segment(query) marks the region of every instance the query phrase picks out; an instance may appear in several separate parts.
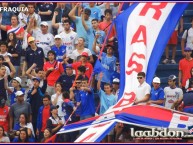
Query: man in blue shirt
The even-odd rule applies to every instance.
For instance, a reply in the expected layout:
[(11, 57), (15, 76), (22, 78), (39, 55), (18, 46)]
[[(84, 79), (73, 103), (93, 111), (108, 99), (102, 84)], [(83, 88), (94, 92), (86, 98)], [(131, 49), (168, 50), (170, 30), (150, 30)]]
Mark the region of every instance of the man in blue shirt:
[(62, 45), (62, 40), (60, 35), (57, 35), (54, 37), (55, 43), (54, 47), (53, 45), (51, 49), (52, 50), (56, 53), (56, 60), (60, 62), (62, 62), (64, 59), (66, 55), (66, 46), (64, 45)]
[(35, 38), (33, 37), (29, 37), (28, 40), (29, 46), (30, 44), (30, 50), (29, 48), (26, 52), (25, 59), (23, 66), (22, 76), (23, 75), (25, 74), (25, 69), (26, 65), (28, 70), (33, 64), (34, 62), (37, 66), (35, 67), (40, 68), (42, 69), (44, 64), (44, 56), (43, 49), (39, 47), (36, 46), (35, 42)]
[(89, 87), (88, 80), (88, 78), (83, 78), (81, 83), (81, 87), (79, 93), (80, 98), (78, 99), (81, 99), (76, 101), (79, 102), (81, 110), (80, 119), (81, 120), (83, 120), (94, 116), (95, 114), (95, 106), (94, 97), (94, 93), (93, 89)]
[(75, 75), (73, 74), (73, 70), (71, 66), (66, 66), (66, 74), (61, 75), (58, 79), (57, 82), (60, 82), (62, 85), (62, 89), (65, 91), (69, 91), (72, 86), (72, 84), (73, 84), (75, 79)]
[(116, 102), (116, 96), (112, 94), (112, 89), (110, 84), (106, 83), (104, 86), (104, 91), (100, 88), (101, 84), (102, 76), (103, 78), (103, 73), (100, 73), (99, 75), (99, 79), (97, 85), (97, 89), (99, 94), (100, 100), (100, 113), (99, 113), (100, 115), (105, 113), (109, 108), (110, 107), (116, 104), (117, 100)]
[(150, 96), (150, 100), (146, 103), (149, 104), (155, 104), (163, 106), (164, 100), (164, 92), (162, 88), (160, 86), (160, 82), (161, 84), (160, 79), (161, 78), (155, 77), (153, 80), (153, 88), (151, 89)]
[[(80, 4), (77, 3), (72, 9), (69, 14), (70, 19), (74, 21), (76, 25), (76, 27), (77, 33), (79, 37), (83, 37), (85, 40), (85, 46), (87, 49), (88, 45), (88, 36), (85, 30), (84, 28), (83, 30), (82, 20), (81, 22), (81, 17), (75, 16), (75, 14), (77, 7), (80, 7)], [(89, 9), (85, 9), (85, 14), (84, 16), (85, 22), (89, 28), (90, 26), (91, 28), (91, 23), (90, 18), (89, 18), (91, 14), (91, 10)]]

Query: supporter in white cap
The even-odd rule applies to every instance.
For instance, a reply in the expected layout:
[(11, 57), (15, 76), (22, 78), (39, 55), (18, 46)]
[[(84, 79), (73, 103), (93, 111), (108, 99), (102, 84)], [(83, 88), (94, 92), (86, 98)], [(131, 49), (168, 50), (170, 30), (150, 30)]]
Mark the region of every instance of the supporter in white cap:
[(113, 90), (113, 94), (116, 96), (116, 100), (118, 100), (119, 91), (119, 87), (120, 81), (118, 78), (114, 78), (116, 79), (113, 79), (112, 86)]
[(21, 87), (22, 80), (20, 79), (22, 78), (16, 77), (14, 79), (13, 77), (12, 83), (13, 91), (10, 97), (11, 98), (10, 102), (10, 106), (11, 105), (16, 102), (16, 92), (19, 91), (23, 91), (21, 92), (25, 93), (25, 89)]
[(160, 78), (156, 77), (153, 79), (152, 85), (153, 83), (153, 87), (151, 89), (150, 96), (150, 100), (146, 103), (150, 104), (154, 104), (161, 105), (163, 106), (164, 98), (164, 92), (162, 88), (160, 86), (160, 82), (161, 84)]
[(182, 89), (176, 86), (177, 78), (175, 75), (170, 75), (168, 78), (168, 84), (169, 86), (164, 88), (165, 100), (165, 107), (171, 109), (177, 109), (181, 102), (183, 98), (183, 93)]

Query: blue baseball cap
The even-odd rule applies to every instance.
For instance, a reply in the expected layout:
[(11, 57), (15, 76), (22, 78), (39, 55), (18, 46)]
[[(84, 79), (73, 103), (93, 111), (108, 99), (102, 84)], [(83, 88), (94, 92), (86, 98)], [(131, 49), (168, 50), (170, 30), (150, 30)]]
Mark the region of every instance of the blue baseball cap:
[(36, 77), (32, 79), (33, 81), (36, 80), (40, 82), (40, 78)]
[(191, 51), (191, 48), (189, 47), (185, 47), (184, 51)]

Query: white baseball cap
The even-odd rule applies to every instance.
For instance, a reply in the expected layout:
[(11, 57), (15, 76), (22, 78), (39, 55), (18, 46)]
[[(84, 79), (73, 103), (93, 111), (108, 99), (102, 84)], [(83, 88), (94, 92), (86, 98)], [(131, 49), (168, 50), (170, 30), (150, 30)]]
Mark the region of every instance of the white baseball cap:
[(113, 83), (120, 83), (120, 80), (118, 78), (114, 78), (116, 79), (113, 79)]
[(54, 39), (61, 39), (61, 36), (59, 35), (55, 35)]
[(22, 78), (16, 77), (12, 79), (15, 80), (21, 85), (22, 80), (20, 79)]
[(159, 83), (160, 84), (161, 83), (160, 78), (156, 77), (153, 79), (153, 83)]
[(48, 26), (48, 23), (44, 21), (40, 23), (40, 27), (41, 25)]
[(20, 96), (25, 94), (21, 91), (17, 91), (15, 94), (16, 96)]

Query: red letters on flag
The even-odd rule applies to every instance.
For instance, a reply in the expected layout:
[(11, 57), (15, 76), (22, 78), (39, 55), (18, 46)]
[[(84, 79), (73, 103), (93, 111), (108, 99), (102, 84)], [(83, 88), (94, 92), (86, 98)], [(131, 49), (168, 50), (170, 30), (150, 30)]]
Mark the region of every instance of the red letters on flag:
[(156, 2), (156, 4), (154, 3), (155, 4), (151, 3), (146, 3), (142, 10), (141, 11), (139, 15), (141, 16), (145, 16), (149, 9), (154, 9), (155, 11), (155, 12), (153, 16), (153, 17), (155, 20), (159, 20), (159, 19), (161, 15), (162, 14), (161, 9), (164, 9), (168, 3), (160, 3), (158, 6)]

